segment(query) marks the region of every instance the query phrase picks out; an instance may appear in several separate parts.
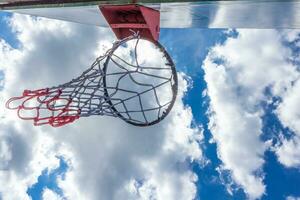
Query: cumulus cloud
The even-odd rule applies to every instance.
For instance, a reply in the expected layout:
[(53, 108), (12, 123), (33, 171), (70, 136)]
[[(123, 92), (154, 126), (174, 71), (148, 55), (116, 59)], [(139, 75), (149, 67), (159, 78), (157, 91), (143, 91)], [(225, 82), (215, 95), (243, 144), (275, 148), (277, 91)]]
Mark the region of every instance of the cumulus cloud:
[(43, 190), (43, 194), (42, 198), (45, 200), (63, 200), (63, 198), (58, 195), (54, 192), (53, 191), (46, 188), (46, 189)]
[(289, 196), (285, 199), (288, 200), (300, 200), (300, 197)]
[(288, 139), (282, 138), (282, 145), (276, 148), (276, 152), (281, 163), (288, 167), (300, 167), (300, 113), (298, 107), (299, 107), (300, 97), (298, 91), (300, 91), (300, 79), (292, 86), (292, 88), (286, 92), (283, 96), (283, 100), (278, 107), (276, 111), (278, 115), (279, 119), (280, 119), (284, 126), (288, 127), (296, 134), (292, 138)]
[(207, 83), (207, 93), (210, 98), (210, 128), (217, 145), (218, 156), (222, 160), (223, 164), (222, 168), (230, 171), (234, 181), (243, 188), (250, 199), (260, 198), (265, 192), (262, 169), (264, 162), (263, 155), (268, 146), (259, 138), (262, 134), (262, 121), (261, 117), (265, 114), (260, 103), (271, 101), (264, 91), (268, 88), (273, 96), (282, 96), (286, 90), (291, 88), (292, 82), (296, 80), (299, 74), (295, 66), (291, 63), (287, 61), (291, 56), (291, 52), (288, 47), (283, 46), (281, 35), (275, 30), (238, 30), (238, 34), (237, 38), (228, 38), (226, 42), (222, 45), (217, 45), (211, 49), (204, 63), (205, 79)]
[(299, 137), (296, 136), (291, 139), (283, 139), (282, 144), (278, 147), (275, 150), (278, 157), (278, 159), (284, 166), (289, 167), (299, 167), (300, 165), (300, 141)]
[[(57, 156), (62, 156), (67, 162), (69, 166), (64, 178), (58, 176), (58, 184), (67, 199), (147, 199), (154, 196), (160, 199), (193, 199), (196, 194), (196, 186), (197, 176), (190, 170), (188, 163), (192, 160), (202, 158), (198, 143), (200, 131), (196, 128), (191, 128), (192, 114), (189, 107), (185, 107), (181, 99), (187, 90), (187, 83), (184, 79), (184, 74), (179, 74), (180, 83), (178, 98), (171, 113), (163, 122), (151, 127), (141, 128), (130, 125), (117, 118), (101, 117), (97, 116), (78, 120), (76, 123), (55, 129), (47, 126), (33, 128), (29, 121), (20, 121), (14, 112), (3, 110), (2, 114), (1, 139), (0, 155), (4, 161), (0, 163), (1, 185), (0, 191), (4, 199), (29, 199), (26, 193), (27, 188), (36, 182), (38, 177), (45, 168), (54, 169), (60, 164)], [(21, 45), (20, 49), (13, 49), (3, 41), (0, 43), (1, 66), (5, 73), (5, 86), (1, 94), (1, 106), (11, 96), (15, 96), (21, 94), (25, 88), (32, 89), (46, 87), (63, 83), (75, 77), (80, 73), (111, 45), (113, 37), (109, 29), (100, 29), (94, 27), (18, 15), (14, 15), (11, 21), (11, 26), (16, 33)], [(60, 199), (52, 192), (46, 189), (43, 194), (44, 198)]]
[(43, 200), (62, 200), (64, 199), (57, 194), (51, 190), (50, 190), (47, 188), (43, 190)]
[[(289, 167), (300, 167), (300, 116), (300, 112), (298, 108), (299, 106), (300, 96), (298, 91), (300, 90), (300, 74), (297, 72), (297, 78), (285, 93), (281, 96), (282, 100), (275, 111), (282, 124), (287, 127), (294, 132), (294, 135), (290, 138), (281, 137), (282, 143), (281, 145), (276, 146), (275, 151), (278, 157), (278, 159), (284, 166)], [(300, 32), (299, 30), (292, 30), (288, 31), (283, 31), (282, 34), (283, 37), (286, 41), (299, 48)], [(300, 55), (296, 52), (291, 58), (291, 60), (298, 61), (300, 60)]]
[(10, 122), (2, 119), (0, 135), (1, 145), (0, 147), (1, 151), (0, 155), (6, 155), (1, 158), (0, 165), (1, 166), (0, 173), (0, 183), (2, 186), (0, 190), (3, 199), (29, 199), (26, 193), (28, 186), (32, 185), (37, 182), (37, 178), (46, 167), (50, 170), (57, 168), (59, 164), (59, 159), (55, 156), (64, 156), (69, 154), (66, 148), (62, 148), (62, 144), (55, 144), (55, 141), (40, 131), (36, 131), (30, 126), (22, 125), (16, 126)]

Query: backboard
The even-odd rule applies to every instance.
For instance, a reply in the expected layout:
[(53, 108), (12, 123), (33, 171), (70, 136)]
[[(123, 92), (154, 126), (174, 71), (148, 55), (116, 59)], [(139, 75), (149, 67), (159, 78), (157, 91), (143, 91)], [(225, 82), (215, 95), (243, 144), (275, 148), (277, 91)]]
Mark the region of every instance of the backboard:
[(98, 5), (112, 5), (137, 3), (160, 11), (160, 27), (163, 28), (300, 28), (300, 0), (263, 0), (257, 1), (241, 0), (223, 1), (219, 0), (215, 1), (208, 0), (204, 1), (200, 0), (113, 0), (84, 1), (80, 0), (57, 0), (53, 1), (49, 0), (0, 0), (0, 10), (3, 10), (25, 14), (80, 23), (105, 27), (109, 26), (100, 11)]

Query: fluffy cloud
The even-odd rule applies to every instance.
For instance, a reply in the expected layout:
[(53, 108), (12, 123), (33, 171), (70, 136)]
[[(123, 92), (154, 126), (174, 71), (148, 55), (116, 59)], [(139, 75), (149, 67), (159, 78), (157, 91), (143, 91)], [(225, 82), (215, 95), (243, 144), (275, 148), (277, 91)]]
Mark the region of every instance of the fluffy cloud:
[(296, 136), (291, 139), (284, 139), (282, 140), (282, 144), (278, 147), (277, 147), (275, 151), (278, 157), (278, 159), (281, 163), (287, 167), (299, 167), (300, 165), (300, 141), (299, 137)]
[(291, 56), (290, 50), (282, 44), (281, 34), (274, 30), (238, 30), (238, 38), (228, 38), (224, 45), (218, 45), (211, 49), (204, 63), (205, 79), (207, 83), (208, 95), (210, 98), (210, 128), (217, 144), (218, 156), (223, 162), (223, 169), (230, 170), (233, 180), (238, 184), (243, 187), (246, 193), (252, 199), (260, 198), (265, 192), (265, 186), (263, 182), (262, 168), (264, 161), (263, 156), (267, 146), (260, 138), (262, 131), (262, 117), (264, 113), (260, 102), (267, 102), (270, 100), (265, 93), (266, 89), (269, 88), (273, 96), (282, 96), (286, 90), (291, 88), (292, 82), (296, 80), (299, 75), (294, 65), (287, 61)]
[(278, 107), (276, 112), (277, 112), (279, 118), (284, 126), (288, 127), (296, 134), (292, 138), (288, 139), (283, 138), (282, 145), (276, 148), (276, 152), (281, 163), (288, 167), (300, 167), (300, 112), (298, 108), (299, 106), (300, 96), (298, 92), (300, 89), (300, 79), (292, 86), (292, 88), (286, 92), (283, 96), (283, 100)]
[(54, 140), (40, 131), (35, 131), (32, 126), (23, 125), (15, 126), (10, 122), (2, 119), (1, 125), (0, 138), (1, 142), (0, 151), (1, 149), (0, 155), (6, 155), (1, 158), (0, 163), (1, 168), (0, 171), (0, 183), (2, 186), (0, 190), (3, 199), (29, 199), (26, 192), (29, 186), (37, 182), (37, 178), (46, 167), (50, 170), (57, 168), (59, 163), (58, 155), (64, 156), (70, 154), (67, 150), (67, 148), (62, 148), (63, 144), (57, 145)]
[(285, 199), (288, 200), (300, 200), (300, 197), (289, 196)]
[[(276, 109), (276, 113), (284, 126), (287, 127), (295, 133), (291, 138), (286, 138), (282, 137), (282, 144), (276, 147), (275, 150), (279, 160), (284, 166), (289, 167), (300, 167), (300, 112), (298, 108), (299, 106), (300, 96), (298, 91), (300, 90), (300, 74), (297, 72), (298, 78), (293, 83), (290, 87), (282, 96), (282, 101)], [(284, 31), (282, 34), (283, 38), (290, 43), (295, 45), (296, 49), (300, 47), (299, 41), (300, 37), (300, 30), (292, 30), (290, 31)], [(300, 60), (300, 55), (296, 52), (291, 59), (291, 60), (296, 62)]]
[(42, 198), (45, 200), (63, 200), (63, 198), (58, 195), (54, 192), (48, 189), (44, 189)]
[[(32, 127), (31, 123), (22, 121), (16, 118), (16, 113), (1, 109), (2, 116), (1, 133), (1, 151), (0, 192), (4, 199), (28, 199), (26, 189), (36, 182), (38, 177), (44, 168), (55, 169), (59, 163), (57, 156), (62, 156), (67, 162), (69, 167), (64, 178), (58, 176), (58, 184), (67, 199), (147, 199), (154, 196), (160, 199), (193, 199), (197, 193), (195, 183), (198, 177), (189, 169), (188, 162), (194, 159), (201, 159), (201, 152), (197, 141), (201, 138), (199, 130), (190, 128), (192, 117), (190, 108), (184, 106), (181, 99), (186, 92), (187, 84), (181, 73), (178, 98), (171, 113), (163, 122), (151, 127), (141, 128), (130, 125), (117, 118), (101, 117), (92, 117), (78, 120), (76, 123), (55, 129), (50, 127)], [(79, 74), (111, 45), (113, 37), (109, 29), (104, 29), (52, 20), (14, 15), (11, 21), (11, 25), (16, 32), (20, 43), (20, 49), (16, 50), (9, 47), (5, 42), (1, 41), (0, 46), (1, 65), (0, 69), (5, 71), (5, 87), (1, 94), (2, 106), (9, 97), (21, 94), (24, 88), (41, 88), (66, 82)], [(52, 192), (46, 189), (43, 194), (44, 198), (60, 199)]]

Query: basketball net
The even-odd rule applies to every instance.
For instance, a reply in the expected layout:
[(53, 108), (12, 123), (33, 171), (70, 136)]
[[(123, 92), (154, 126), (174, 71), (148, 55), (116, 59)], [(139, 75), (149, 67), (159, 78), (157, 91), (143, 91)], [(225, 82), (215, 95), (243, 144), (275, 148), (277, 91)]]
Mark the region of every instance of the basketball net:
[(35, 126), (48, 124), (54, 127), (59, 127), (73, 122), (79, 118), (100, 115), (118, 117), (128, 123), (138, 126), (149, 126), (157, 123), (164, 119), (170, 111), (175, 101), (178, 87), (176, 70), (173, 61), (160, 43), (141, 39), (138, 33), (134, 33), (133, 35), (122, 40), (115, 42), (112, 47), (103, 55), (97, 58), (91, 66), (78, 77), (66, 83), (57, 86), (35, 90), (25, 90), (21, 96), (12, 98), (7, 101), (6, 106), (9, 109), (16, 110), (19, 117), (24, 120), (32, 120)]

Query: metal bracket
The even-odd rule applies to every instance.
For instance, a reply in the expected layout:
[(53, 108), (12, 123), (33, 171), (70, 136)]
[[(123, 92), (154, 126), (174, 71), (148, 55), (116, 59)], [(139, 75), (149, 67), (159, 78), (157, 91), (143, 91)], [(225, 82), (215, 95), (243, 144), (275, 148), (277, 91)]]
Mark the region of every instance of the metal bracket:
[(140, 37), (151, 41), (156, 41), (159, 39), (160, 23), (160, 15), (159, 11), (151, 8), (136, 4), (128, 4), (126, 5), (109, 5), (99, 6), (102, 13), (106, 20), (109, 24), (116, 36), (120, 40), (132, 35), (132, 31), (139, 32)]

